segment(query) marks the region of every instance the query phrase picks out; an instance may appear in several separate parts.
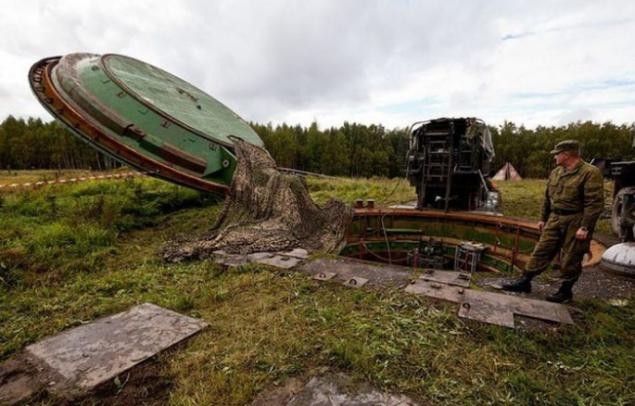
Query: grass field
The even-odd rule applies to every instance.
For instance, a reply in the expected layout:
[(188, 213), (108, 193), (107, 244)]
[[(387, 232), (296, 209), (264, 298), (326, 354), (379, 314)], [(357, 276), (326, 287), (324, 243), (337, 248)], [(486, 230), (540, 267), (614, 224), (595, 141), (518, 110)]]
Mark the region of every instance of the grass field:
[[(29, 343), (92, 319), (123, 310), (137, 303), (150, 302), (206, 320), (211, 326), (174, 352), (160, 355), (161, 375), (173, 382), (169, 389), (169, 403), (181, 405), (239, 405), (249, 403), (258, 392), (289, 377), (302, 377), (322, 368), (340, 370), (385, 389), (404, 392), (423, 403), (454, 404), (632, 404), (635, 400), (635, 306), (631, 299), (626, 307), (614, 307), (598, 299), (577, 302), (585, 317), (575, 326), (526, 332), (464, 321), (456, 317), (454, 305), (437, 304), (397, 291), (350, 290), (334, 284), (321, 284), (298, 273), (281, 273), (259, 265), (222, 270), (211, 262), (164, 264), (158, 253), (165, 242), (180, 235), (202, 233), (212, 224), (222, 204), (189, 190), (147, 178), (65, 185), (0, 195), (0, 359), (6, 359)], [(335, 196), (350, 202), (360, 197), (375, 198), (380, 205), (414, 200), (414, 192), (405, 184), (380, 179), (362, 180), (336, 180), (308, 179), (309, 189), (319, 202)], [(506, 215), (535, 217), (544, 182), (529, 180), (517, 183), (501, 182)]]

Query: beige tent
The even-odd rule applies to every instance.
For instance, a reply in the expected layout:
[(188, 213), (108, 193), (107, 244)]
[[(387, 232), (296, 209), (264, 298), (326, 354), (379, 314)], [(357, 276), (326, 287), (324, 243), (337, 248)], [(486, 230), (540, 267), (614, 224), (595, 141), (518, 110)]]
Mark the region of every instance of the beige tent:
[(512, 180), (513, 181), (522, 180), (522, 177), (518, 173), (511, 163), (507, 162), (503, 166), (494, 176), (492, 179), (500, 181)]

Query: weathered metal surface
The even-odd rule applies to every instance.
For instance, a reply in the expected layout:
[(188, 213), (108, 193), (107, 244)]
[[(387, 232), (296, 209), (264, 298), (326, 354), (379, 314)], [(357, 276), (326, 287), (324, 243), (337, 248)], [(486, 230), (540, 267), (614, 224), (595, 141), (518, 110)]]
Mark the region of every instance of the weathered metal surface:
[(300, 263), (302, 259), (286, 255), (282, 255), (278, 253), (255, 253), (247, 255), (249, 262), (256, 263), (271, 266), (283, 269), (289, 269), (294, 267)]
[(513, 318), (514, 314), (545, 320), (567, 324), (574, 324), (567, 307), (561, 304), (498, 293), (466, 289), (463, 296), (463, 300), (460, 307), (459, 316), (493, 324), (497, 324), (509, 327), (514, 327)]
[(325, 281), (331, 280), (333, 278), (338, 274), (334, 272), (323, 271), (325, 272), (319, 272), (315, 274), (314, 274), (312, 278), (316, 280)]
[(368, 281), (368, 279), (360, 277), (350, 277), (344, 284), (345, 286), (353, 288), (359, 288), (365, 285)]
[(297, 248), (287, 252), (259, 252), (245, 255), (237, 254), (230, 254), (222, 250), (214, 251), (214, 262), (228, 266), (238, 266), (250, 263), (256, 263), (284, 269), (289, 269), (294, 267), (308, 257), (308, 251)]
[(409, 283), (411, 275), (408, 268), (393, 265), (383, 264), (347, 258), (319, 258), (307, 262), (299, 267), (300, 271), (313, 277), (321, 273), (334, 272), (338, 275), (330, 279), (344, 284), (352, 278), (363, 278), (368, 280), (368, 284), (374, 286), (399, 287), (404, 286)]
[[(204, 137), (209, 137), (224, 145), (231, 146), (230, 136), (235, 136), (253, 144), (262, 146), (263, 144), (259, 137), (247, 123), (219, 101), (187, 82), (161, 69), (144, 62), (122, 55), (107, 54), (99, 58), (98, 65), (108, 77), (137, 101), (154, 112)], [(93, 66), (86, 66), (85, 70), (93, 70)], [(95, 74), (94, 79), (101, 79), (100, 75)]]
[(475, 290), (446, 284), (439, 282), (420, 280), (415, 281), (406, 288), (406, 292), (449, 301), (459, 304), (459, 316), (483, 322), (514, 328), (514, 314), (567, 324), (574, 324), (567, 307), (556, 303), (497, 293)]
[(414, 294), (427, 296), (432, 298), (450, 301), (456, 303), (460, 303), (463, 299), (464, 292), (468, 289), (457, 286), (453, 286), (438, 282), (427, 281), (419, 279), (414, 281), (405, 288), (405, 292)]
[(151, 175), (176, 183), (208, 192), (225, 193), (233, 175), (236, 164), (230, 138), (234, 136), (259, 146), (264, 144), (248, 124), (215, 99), (186, 82), (152, 65), (119, 55), (96, 55), (83, 53), (43, 59), (34, 65), (28, 76), (34, 93), (45, 108), (75, 134), (102, 152)]
[(51, 391), (64, 390), (88, 390), (111, 379), (159, 352), (191, 336), (207, 326), (205, 322), (185, 316), (149, 303), (145, 303), (134, 307), (127, 311), (103, 318), (88, 324), (68, 330), (27, 347), (26, 351), (49, 366), (53, 370), (63, 377), (63, 381), (54, 383), (51, 387)]
[(296, 258), (302, 259), (306, 259), (310, 256), (309, 255), (308, 251), (302, 248), (296, 248), (290, 251), (280, 252), (281, 255), (284, 255)]
[(427, 269), (419, 278), (426, 281), (444, 283), (446, 284), (464, 287), (469, 287), (471, 279), (471, 275), (470, 273), (454, 271), (446, 271), (431, 269)]
[(511, 328), (515, 328), (514, 317), (514, 312), (509, 309), (504, 303), (490, 302), (484, 302), (471, 300), (460, 303), (458, 315), (460, 317)]

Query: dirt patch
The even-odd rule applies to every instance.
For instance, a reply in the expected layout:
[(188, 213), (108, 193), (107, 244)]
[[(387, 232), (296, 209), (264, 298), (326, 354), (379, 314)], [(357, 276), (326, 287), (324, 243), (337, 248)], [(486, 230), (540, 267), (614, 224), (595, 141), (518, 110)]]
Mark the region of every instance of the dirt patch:
[(48, 367), (27, 354), (21, 352), (0, 365), (0, 405), (15, 405), (33, 402), (41, 402), (52, 405), (60, 405), (67, 406), (80, 404), (99, 405), (163, 405), (167, 403), (172, 384), (170, 379), (161, 374), (161, 364), (153, 358), (125, 373), (113, 380), (100, 385), (91, 391), (78, 397), (71, 391), (60, 396), (49, 392), (48, 387), (64, 379)]
[(33, 358), (24, 353), (19, 353), (0, 364), (0, 404), (5, 405), (10, 405), (19, 404), (42, 393), (50, 381), (55, 379), (50, 371), (40, 364)]
[(222, 212), (209, 234), (197, 240), (191, 241), (176, 241), (168, 244), (164, 250), (163, 256), (167, 261), (174, 262), (186, 259), (211, 257), (214, 251), (221, 250), (231, 254), (243, 254), (289, 250), (296, 248), (303, 248), (310, 252), (316, 251), (333, 252), (337, 251), (343, 243), (346, 229), (352, 218), (352, 209), (339, 200), (331, 200), (321, 209), (311, 199), (303, 179), (296, 176), (283, 174), (277, 170), (277, 164), (265, 150), (237, 139), (234, 143), (238, 164)]
[[(628, 298), (635, 292), (635, 279), (604, 271), (598, 266), (594, 266), (584, 270), (580, 278), (573, 288), (574, 296), (574, 300), (576, 295), (581, 298), (588, 299), (597, 298), (606, 300)], [(560, 284), (559, 280), (554, 283), (550, 284), (549, 289), (554, 290), (558, 288)]]
[(169, 397), (169, 393), (173, 385), (171, 380), (161, 373), (161, 365), (158, 360), (152, 359), (119, 376), (117, 380), (111, 381), (100, 385), (91, 392), (79, 399), (75, 399), (71, 402), (61, 401), (61, 405), (81, 404), (100, 405), (164, 405), (168, 403)]
[(0, 404), (7, 405), (22, 404), (29, 400), (38, 399), (47, 397), (47, 387), (57, 382), (61, 382), (63, 378), (41, 361), (25, 352), (21, 352), (0, 364)]
[[(579, 299), (601, 299), (605, 300), (630, 298), (635, 292), (635, 279), (603, 271), (598, 265), (584, 268), (579, 279), (573, 288), (574, 300)], [(553, 272), (547, 271), (541, 275), (532, 282), (532, 291), (530, 294), (507, 292), (509, 294), (521, 295), (532, 298), (541, 299), (548, 295), (557, 291), (560, 286), (561, 282), (558, 277), (558, 272)], [(488, 288), (494, 286), (499, 285), (502, 280), (501, 278), (484, 278), (477, 281), (477, 285)]]
[(264, 390), (260, 393), (257, 396), (251, 404), (251, 406), (287, 405), (293, 397), (303, 389), (306, 382), (299, 378), (288, 378), (283, 384), (274, 386)]
[[(635, 278), (625, 276), (610, 272), (604, 271), (598, 264), (584, 268), (579, 279), (573, 287), (574, 299), (601, 299), (605, 300), (620, 299), (627, 299), (633, 296), (635, 292)], [(545, 272), (535, 279), (532, 285), (532, 292), (529, 294), (519, 294), (538, 299), (542, 299), (546, 296), (557, 291), (560, 285), (559, 272), (556, 270)], [(620, 242), (616, 236), (598, 233), (595, 233), (593, 238), (608, 247)], [(498, 286), (503, 279), (499, 278), (486, 278), (477, 279), (477, 285), (484, 287)], [(511, 292), (506, 292), (509, 294), (518, 294)], [(511, 279), (517, 275), (508, 277)]]

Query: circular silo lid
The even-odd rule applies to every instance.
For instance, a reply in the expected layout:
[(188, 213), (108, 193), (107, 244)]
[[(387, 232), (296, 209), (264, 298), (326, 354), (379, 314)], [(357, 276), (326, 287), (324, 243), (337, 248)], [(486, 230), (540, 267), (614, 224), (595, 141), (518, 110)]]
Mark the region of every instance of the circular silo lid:
[(600, 265), (604, 269), (628, 276), (635, 277), (635, 242), (624, 242), (612, 246), (605, 251), (602, 256)]
[(163, 70), (145, 62), (127, 56), (112, 54), (106, 54), (101, 57), (102, 65), (107, 76), (133, 97), (150, 109), (188, 129), (214, 139), (225, 145), (231, 145), (230, 136), (236, 136), (254, 145), (263, 146), (262, 141), (251, 127), (245, 121), (223, 104), (195, 86)]

